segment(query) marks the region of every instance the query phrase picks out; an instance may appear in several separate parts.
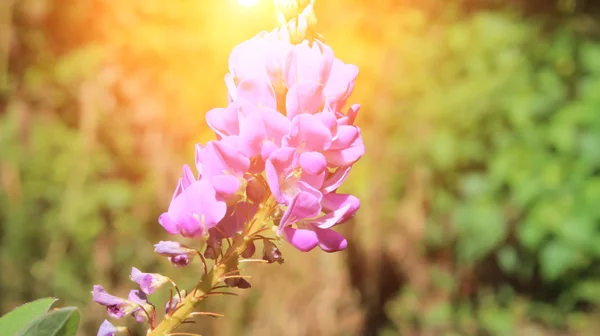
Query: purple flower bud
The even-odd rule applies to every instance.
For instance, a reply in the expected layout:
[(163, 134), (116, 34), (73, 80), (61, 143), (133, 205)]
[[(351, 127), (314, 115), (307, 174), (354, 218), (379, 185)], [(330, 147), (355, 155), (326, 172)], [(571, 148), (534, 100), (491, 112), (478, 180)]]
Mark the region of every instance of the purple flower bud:
[(187, 247), (183, 245), (178, 242), (170, 241), (161, 241), (153, 246), (155, 246), (155, 252), (159, 253), (162, 257), (163, 256), (169, 257), (169, 261), (174, 265), (178, 267), (182, 267), (186, 266), (190, 263), (197, 252), (196, 250)]
[(97, 336), (115, 336), (118, 331), (118, 329), (111, 323), (107, 320), (104, 320), (104, 321), (101, 325), (98, 331)]
[(169, 241), (160, 241), (159, 243), (154, 245), (155, 249), (155, 252), (159, 253), (161, 256), (165, 256), (170, 257), (179, 255), (184, 254), (193, 255), (195, 254), (195, 250), (187, 247), (179, 242)]
[(135, 305), (135, 310), (130, 314), (135, 317), (138, 322), (142, 323), (147, 322), (150, 317), (148, 314), (153, 314), (154, 308), (147, 300), (147, 297), (145, 293), (138, 290), (131, 290), (127, 299)]
[(131, 280), (139, 284), (143, 292), (149, 295), (153, 293), (159, 287), (170, 281), (167, 277), (154, 273), (142, 273), (138, 268), (132, 267), (131, 277), (130, 275)]
[(127, 328), (123, 327), (116, 327), (111, 323), (107, 320), (104, 320), (104, 321), (101, 325), (98, 331), (97, 336), (114, 336), (120, 333), (127, 331)]
[(94, 285), (92, 294), (93, 296), (93, 301), (102, 305), (106, 307), (108, 315), (113, 318), (119, 319), (133, 312), (137, 308), (136, 304), (127, 300), (108, 294), (101, 285)]
[(146, 294), (137, 290), (131, 290), (128, 296), (129, 301), (130, 301), (136, 304), (141, 305), (148, 303)]
[(178, 256), (170, 257), (169, 256), (169, 260), (174, 266), (179, 267), (184, 267), (190, 264), (191, 259), (189, 256), (185, 255), (176, 255)]
[(277, 263), (281, 264), (285, 261), (284, 260), (280, 251), (275, 244), (270, 241), (266, 239), (264, 240), (263, 241), (263, 260), (265, 260), (269, 262), (270, 263), (279, 262)]

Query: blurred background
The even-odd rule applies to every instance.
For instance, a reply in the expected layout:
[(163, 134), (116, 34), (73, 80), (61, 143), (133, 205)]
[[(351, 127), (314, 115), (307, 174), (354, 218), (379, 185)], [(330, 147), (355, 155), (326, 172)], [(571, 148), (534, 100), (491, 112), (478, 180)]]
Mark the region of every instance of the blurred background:
[[(363, 206), (353, 221), (340, 229), (350, 240), (349, 248), (339, 254), (301, 253), (284, 247), (284, 265), (251, 265), (252, 290), (239, 291), (242, 297), (210, 298), (203, 309), (226, 314), (224, 319), (199, 318), (189, 330), (206, 335), (599, 335), (600, 324), (600, 3), (586, 0), (317, 0), (319, 30), (342, 60), (361, 67), (352, 101), (363, 105), (359, 119), (368, 153), (357, 163), (343, 189), (359, 196)], [(170, 238), (157, 223), (157, 216), (167, 208), (183, 163), (193, 163), (193, 144), (213, 138), (203, 119), (209, 108), (226, 106), (225, 76), (229, 52), (236, 44), (276, 25), (271, 0), (261, 0), (249, 8), (233, 0), (1, 0), (0, 9), (0, 246), (0, 315), (24, 302), (46, 296), (60, 297), (60, 305), (78, 305), (85, 315), (80, 335), (94, 335), (106, 312), (91, 302), (91, 285), (101, 283), (112, 293), (124, 296), (133, 285), (128, 278), (130, 267), (169, 275), (184, 287), (193, 285), (193, 271), (176, 269), (153, 253), (152, 244)], [(164, 303), (168, 290), (154, 295)]]

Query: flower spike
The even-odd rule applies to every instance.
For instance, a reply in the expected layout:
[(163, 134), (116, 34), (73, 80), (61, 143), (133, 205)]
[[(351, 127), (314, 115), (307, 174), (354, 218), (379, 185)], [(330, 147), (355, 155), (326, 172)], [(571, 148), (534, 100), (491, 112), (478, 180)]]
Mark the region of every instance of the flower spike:
[[(208, 111), (205, 120), (217, 139), (195, 146), (195, 172), (184, 164), (167, 210), (157, 220), (168, 234), (195, 240), (202, 245), (191, 247), (175, 241), (161, 241), (154, 246), (155, 252), (167, 258), (176, 267), (189, 266), (197, 254), (203, 265), (197, 284), (190, 291), (180, 290), (168, 277), (155, 273), (145, 273), (133, 267), (130, 278), (142, 289), (131, 291), (127, 299), (109, 295), (100, 284), (93, 287), (93, 300), (106, 307), (109, 316), (116, 318), (132, 315), (138, 322), (150, 324), (147, 336), (194, 335), (174, 331), (182, 324), (195, 322), (189, 319), (196, 316), (222, 317), (219, 313), (195, 312), (200, 301), (213, 296), (238, 296), (224, 289), (250, 288), (249, 277), (241, 274), (240, 263), (284, 264), (284, 259), (278, 244), (286, 241), (299, 251), (307, 252), (319, 247), (322, 251), (330, 253), (345, 249), (349, 243), (335, 228), (352, 219), (360, 206), (359, 198), (337, 192), (350, 173), (352, 166), (366, 153), (359, 126), (355, 125), (361, 105), (348, 103), (358, 74), (358, 68), (339, 59), (315, 30), (314, 0), (276, 0), (281, 26), (270, 32), (263, 32), (235, 47), (229, 56), (229, 72), (225, 77), (229, 105)], [(157, 322), (154, 306), (146, 297), (168, 282), (173, 285), (165, 309), (165, 319)], [(113, 336), (124, 329), (105, 321), (99, 331), (98, 336)], [(262, 256), (256, 257), (258, 241), (262, 241)]]

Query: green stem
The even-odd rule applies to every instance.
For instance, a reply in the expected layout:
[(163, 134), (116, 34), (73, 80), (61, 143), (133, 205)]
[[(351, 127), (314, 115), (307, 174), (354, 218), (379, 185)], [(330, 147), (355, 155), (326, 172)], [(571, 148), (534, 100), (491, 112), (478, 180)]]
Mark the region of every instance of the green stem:
[[(271, 197), (262, 205), (257, 213), (248, 224), (243, 233), (243, 239), (236, 239), (232, 246), (228, 250), (226, 254), (218, 263), (214, 265), (210, 271), (203, 276), (200, 283), (183, 300), (172, 314), (168, 315), (152, 330), (147, 333), (147, 336), (168, 336), (187, 319), (191, 317), (198, 304), (204, 298), (222, 281), (226, 273), (236, 268), (240, 257), (246, 248), (251, 239), (270, 219), (276, 204)], [(255, 228), (251, 234), (249, 228)]]

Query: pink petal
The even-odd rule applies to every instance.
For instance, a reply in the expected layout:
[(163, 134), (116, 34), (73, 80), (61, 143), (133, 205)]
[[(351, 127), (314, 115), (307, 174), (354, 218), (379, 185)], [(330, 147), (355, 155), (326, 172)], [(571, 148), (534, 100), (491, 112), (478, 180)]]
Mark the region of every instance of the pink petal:
[(240, 126), (240, 133), (242, 148), (243, 152), (249, 157), (253, 157), (261, 153), (262, 145), (266, 137), (266, 131), (265, 126), (260, 114), (254, 113), (244, 118)]
[(345, 167), (340, 167), (334, 172), (328, 176), (323, 185), (322, 192), (325, 194), (335, 191), (343, 182), (347, 177), (351, 169), (351, 166), (343, 166)]
[(328, 213), (344, 207), (347, 205), (349, 205), (348, 209), (339, 222), (340, 223), (344, 222), (348, 220), (354, 216), (356, 212), (360, 207), (360, 200), (356, 197), (352, 195), (348, 194), (342, 194), (330, 193), (325, 195), (324, 195), (321, 203), (324, 212)]
[(206, 119), (207, 123), (212, 130), (216, 133), (219, 138), (224, 137), (230, 135), (235, 135), (239, 134), (239, 105), (235, 103), (231, 103), (225, 108), (216, 108), (208, 111), (206, 115)]
[(306, 190), (306, 188), (310, 188), (318, 191), (323, 187), (327, 171), (323, 171), (322, 173), (318, 174), (311, 174), (305, 171), (303, 171), (297, 184), (302, 190)]
[(305, 152), (300, 154), (299, 159), (299, 163), (301, 168), (305, 171), (311, 174), (317, 175), (323, 173), (326, 169), (327, 162), (325, 156), (318, 152)]
[(178, 181), (177, 185), (174, 192), (172, 196), (172, 200), (173, 199), (179, 195), (183, 190), (182, 182), (182, 178), (179, 178)]
[(190, 167), (186, 164), (185, 163), (183, 167), (182, 182), (182, 186), (185, 190), (188, 186), (192, 183), (197, 180), (196, 179)]
[(307, 114), (300, 114), (295, 117), (292, 122), (292, 126), (290, 130), (290, 135), (286, 139), (289, 146), (297, 148), (299, 152), (306, 151), (324, 151), (330, 147), (332, 140), (332, 135), (330, 130), (320, 122), (319, 118), (313, 115)]
[(278, 146), (281, 146), (282, 138), (289, 133), (291, 126), (291, 121), (282, 114), (275, 110), (262, 109), (257, 112), (260, 114), (265, 126), (266, 134), (266, 139), (274, 143)]
[(179, 233), (179, 230), (177, 225), (172, 219), (168, 212), (164, 212), (166, 213), (161, 214), (158, 219), (159, 224), (170, 234), (174, 235)]
[(239, 190), (241, 186), (241, 182), (240, 178), (232, 175), (217, 175), (211, 179), (211, 183), (216, 192), (220, 195), (227, 198), (236, 194)]
[(208, 181), (196, 181), (187, 188), (177, 197), (171, 202), (168, 212), (168, 217), (160, 216), (159, 221), (170, 234), (174, 225), (178, 227), (181, 234), (187, 236), (192, 236), (201, 235), (205, 230), (214, 226), (222, 219), (225, 214), (227, 207), (225, 202), (217, 199), (216, 192)]
[(305, 191), (301, 191), (294, 197), (281, 218), (279, 231), (288, 226), (290, 226), (301, 220), (316, 217), (321, 211), (320, 200), (321, 199), (310, 193)]
[(351, 165), (357, 161), (365, 152), (365, 148), (359, 129), (354, 126), (340, 126), (338, 129), (338, 138), (332, 143), (330, 148), (326, 153), (327, 160), (330, 167)]
[(209, 178), (228, 172), (237, 176), (241, 176), (247, 172), (250, 165), (250, 159), (235, 147), (225, 142), (227, 141), (210, 141), (203, 150), (199, 153), (199, 160), (203, 163), (202, 168), (203, 168), (202, 175)]
[(326, 111), (319, 113), (315, 114), (315, 116), (319, 119), (320, 123), (327, 127), (332, 135), (332, 140), (333, 140), (337, 139), (338, 135), (338, 121), (335, 113), (334, 113), (330, 111)]
[(196, 144), (195, 147), (195, 164), (198, 171), (201, 176), (203, 171), (202, 158), (202, 153), (204, 149), (204, 146), (201, 144)]
[(315, 228), (315, 232), (319, 241), (318, 244), (321, 249), (326, 252), (335, 252), (343, 250), (347, 247), (348, 244), (346, 239), (342, 235), (331, 229), (323, 229)]
[(358, 67), (350, 64), (345, 64), (337, 58), (333, 64), (331, 73), (325, 86), (324, 93), (327, 99), (327, 103), (333, 111), (339, 111), (345, 105), (346, 101), (351, 94), (354, 86), (354, 83), (358, 74)]
[(273, 153), (274, 152), (279, 148), (275, 143), (267, 141), (268, 142), (263, 143), (263, 145), (261, 149), (261, 158), (266, 161)]
[(130, 276), (133, 282), (139, 283), (143, 277), (144, 275), (140, 270), (134, 267), (132, 267), (131, 274)]
[(311, 224), (315, 225), (323, 229), (327, 229), (341, 222), (341, 219), (347, 214), (350, 209), (352, 205), (350, 204), (345, 204), (345, 205), (329, 213), (318, 218), (311, 222)]
[(354, 124), (356, 118), (360, 109), (361, 105), (359, 104), (354, 104), (348, 109), (347, 114), (348, 120), (348, 124), (350, 125)]
[(236, 101), (246, 100), (255, 106), (262, 108), (276, 109), (276, 98), (275, 93), (267, 76), (259, 78), (244, 79), (237, 85), (236, 96)]
[(198, 214), (194, 212), (178, 215), (178, 222), (179, 232), (182, 236), (187, 237), (194, 237), (203, 235), (207, 229), (207, 225), (205, 225), (205, 221), (201, 219), (202, 214), (198, 215)]
[(182, 179), (181, 177), (178, 181), (178, 182), (177, 186), (173, 195), (172, 198), (173, 199), (183, 192), (183, 190), (189, 186), (190, 184), (196, 180), (190, 167), (186, 164), (183, 167)]
[(344, 149), (353, 145), (360, 136), (360, 132), (358, 127), (350, 125), (342, 125), (338, 127), (338, 135), (331, 145), (330, 150), (335, 150)]
[(262, 153), (262, 147), (266, 142), (270, 142), (280, 147), (283, 136), (289, 132), (291, 123), (286, 117), (274, 110), (262, 109), (248, 115), (242, 121), (240, 127), (240, 132), (241, 142), (244, 153), (250, 157), (256, 156)]
[(303, 252), (307, 252), (315, 248), (319, 243), (317, 235), (314, 231), (303, 229), (297, 229), (289, 227), (285, 227), (282, 232), (282, 236), (293, 246), (297, 249)]
[(282, 193), (280, 180), (286, 177), (293, 168), (295, 149), (287, 147), (278, 149), (272, 152), (265, 164), (265, 170), (267, 181), (273, 195), (278, 202), (283, 205), (286, 201)]
[[(257, 210), (257, 206), (245, 202), (241, 202), (229, 207), (226, 214), (223, 219), (219, 222), (218, 227), (221, 231), (215, 230), (210, 235), (215, 234), (219, 238), (232, 237), (243, 230), (245, 224), (253, 217)], [(225, 232), (225, 236), (221, 235)]]
[(355, 163), (358, 159), (364, 155), (365, 150), (364, 145), (360, 144), (361, 145), (354, 145), (344, 149), (331, 151), (328, 151), (326, 155), (328, 163), (330, 167), (351, 165)]
[(309, 114), (314, 114), (322, 110), (324, 104), (323, 87), (320, 83), (305, 80), (291, 87), (288, 91), (286, 97), (286, 110), (287, 118), (291, 120), (297, 115), (306, 113)]
[(237, 45), (232, 51), (229, 58), (229, 64), (230, 72), (238, 79), (252, 78), (257, 76), (266, 75), (266, 68), (265, 61), (268, 43), (268, 41), (260, 36), (257, 36), (253, 38)]
[(301, 44), (295, 45), (289, 54), (286, 61), (285, 82), (288, 87), (292, 87), (296, 84), (304, 80), (308, 80), (317, 82), (321, 84), (325, 84), (330, 74), (334, 58), (332, 49), (328, 46), (317, 41), (310, 46), (307, 40)]
[[(305, 182), (301, 179), (296, 184), (297, 187), (299, 191), (301, 191), (306, 192), (310, 194), (316, 199), (317, 199), (319, 204), (320, 204), (322, 199), (323, 195), (320, 190)], [(319, 207), (320, 210), (320, 205)]]

